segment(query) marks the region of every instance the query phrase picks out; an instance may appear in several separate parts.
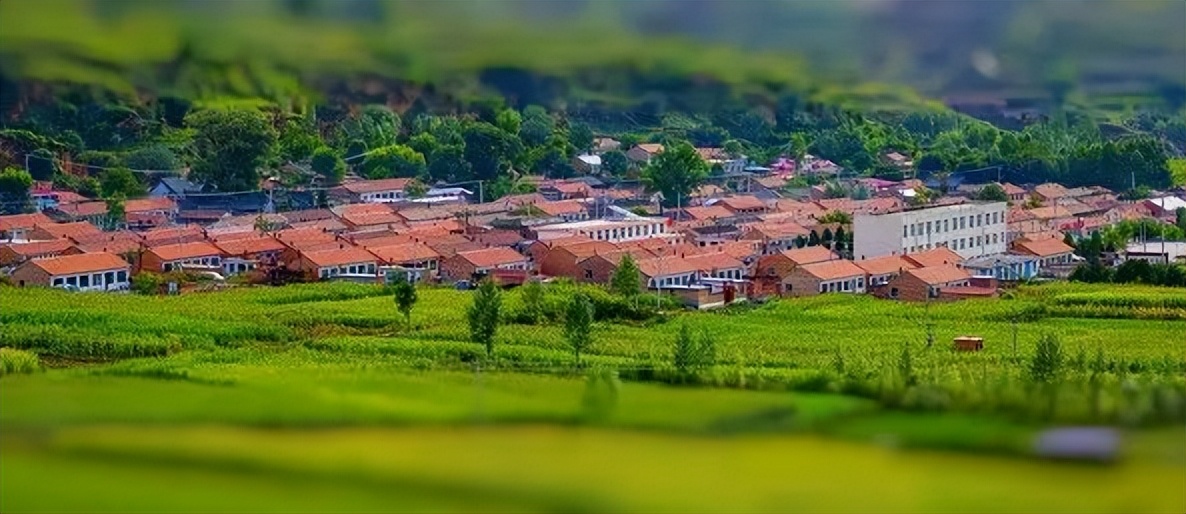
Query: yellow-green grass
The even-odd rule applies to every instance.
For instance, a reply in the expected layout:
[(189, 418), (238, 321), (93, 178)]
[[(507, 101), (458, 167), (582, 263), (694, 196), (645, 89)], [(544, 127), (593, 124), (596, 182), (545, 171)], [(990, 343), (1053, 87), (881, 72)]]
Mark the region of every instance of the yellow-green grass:
[(44, 438), (7, 438), (4, 447), (5, 480), (0, 485), (8, 512), (39, 510), (273, 511), (296, 505), (289, 495), (309, 499), (296, 510), (425, 510), (653, 512), (921, 511), (931, 512), (1180, 512), (1186, 508), (1186, 467), (1158, 460), (1132, 460), (1113, 466), (1086, 466), (893, 449), (803, 436), (752, 436), (722, 439), (600, 429), (545, 426), (426, 428), (354, 428), (315, 430), (280, 430), (218, 426), (114, 426), (68, 428)]

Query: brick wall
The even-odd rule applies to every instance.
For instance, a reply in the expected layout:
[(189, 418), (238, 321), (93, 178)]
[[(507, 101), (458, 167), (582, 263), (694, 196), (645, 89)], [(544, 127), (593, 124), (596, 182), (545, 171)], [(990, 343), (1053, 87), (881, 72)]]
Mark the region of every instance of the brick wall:
[(608, 284), (614, 272), (617, 268), (616, 264), (602, 256), (598, 255), (587, 258), (577, 264), (577, 281), (581, 282), (603, 284)]
[(458, 255), (454, 255), (443, 260), (440, 265), (440, 274), (443, 280), (455, 281), (464, 280), (470, 280), (476, 271), (476, 267), (466, 259)]
[(549, 276), (561, 276), (576, 279), (580, 278), (580, 271), (577, 266), (577, 257), (566, 248), (553, 248), (545, 253), (542, 259), (536, 261), (536, 266), (541, 274)]
[(782, 282), (785, 295), (793, 297), (801, 297), (818, 295), (821, 281), (816, 277), (799, 269), (794, 269), (789, 274)]

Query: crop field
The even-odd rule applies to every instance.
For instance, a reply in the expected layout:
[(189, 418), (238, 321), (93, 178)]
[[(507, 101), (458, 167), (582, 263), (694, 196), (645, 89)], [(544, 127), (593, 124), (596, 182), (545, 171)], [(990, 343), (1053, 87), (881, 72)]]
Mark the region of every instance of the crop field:
[[(1020, 288), (1005, 299), (913, 305), (837, 294), (708, 312), (653, 311), (655, 296), (627, 300), (596, 292), (591, 348), (576, 363), (557, 310), (574, 286), (548, 285), (538, 323), (530, 323), (521, 289), (506, 292), (492, 356), (470, 341), (465, 313), (472, 293), (422, 287), (408, 327), (386, 288), (353, 284), (319, 284), (154, 297), (5, 288), (0, 291), (0, 511), (263, 511), (291, 510), (708, 511), (866, 510), (1133, 512), (1186, 510), (1186, 444), (1181, 435), (1186, 415), (1186, 308), (1179, 290), (1138, 286), (1047, 285)], [(1124, 443), (1120, 460), (1107, 465), (1071, 464), (1035, 458), (1033, 437), (1046, 426), (1101, 424), (1121, 427)], [(715, 341), (715, 362), (694, 374), (680, 373), (672, 364), (675, 342), (683, 328)], [(1061, 352), (1055, 379), (1036, 383), (1033, 368), (1039, 339), (1056, 338)], [(964, 354), (949, 349), (953, 336), (984, 336), (984, 351)], [(59, 493), (54, 483), (77, 484)]]

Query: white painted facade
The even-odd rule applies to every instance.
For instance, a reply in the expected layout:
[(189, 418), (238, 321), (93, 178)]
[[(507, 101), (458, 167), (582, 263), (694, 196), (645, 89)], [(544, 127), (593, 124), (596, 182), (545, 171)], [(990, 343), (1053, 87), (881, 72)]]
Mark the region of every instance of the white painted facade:
[(647, 239), (654, 237), (661, 237), (666, 234), (666, 220), (661, 218), (650, 218), (640, 217), (636, 219), (618, 220), (592, 220), (541, 226), (534, 228), (538, 234), (563, 232), (575, 235), (579, 234), (601, 241), (606, 241), (615, 243)]
[(54, 276), (51, 280), (52, 287), (58, 287), (76, 289), (80, 291), (113, 291), (130, 289), (129, 274), (126, 269), (97, 272)]
[(1006, 203), (1002, 202), (969, 203), (874, 215), (857, 215), (854, 220), (854, 259), (860, 260), (890, 255), (899, 255), (924, 251), (940, 247), (947, 247), (965, 258), (1001, 254), (1007, 251), (1007, 238)]

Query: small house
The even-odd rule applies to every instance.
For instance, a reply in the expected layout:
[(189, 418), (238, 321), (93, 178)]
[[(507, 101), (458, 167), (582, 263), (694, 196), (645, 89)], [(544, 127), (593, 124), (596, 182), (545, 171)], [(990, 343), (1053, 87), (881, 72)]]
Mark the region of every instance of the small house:
[(106, 253), (89, 253), (52, 257), (27, 261), (16, 268), (12, 274), (12, 281), (20, 286), (36, 286), (72, 288), (83, 291), (108, 291), (125, 290), (129, 288), (130, 265), (117, 255)]

